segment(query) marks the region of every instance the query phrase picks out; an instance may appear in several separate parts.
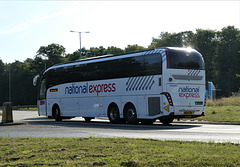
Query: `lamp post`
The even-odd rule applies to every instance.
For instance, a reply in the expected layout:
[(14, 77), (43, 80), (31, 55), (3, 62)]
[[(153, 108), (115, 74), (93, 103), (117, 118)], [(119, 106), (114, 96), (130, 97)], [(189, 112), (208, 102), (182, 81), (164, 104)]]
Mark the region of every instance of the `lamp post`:
[(81, 33), (91, 33), (88, 31), (84, 32), (74, 31), (71, 30), (70, 32), (77, 33), (79, 33), (80, 45), (80, 60), (82, 58), (81, 45)]

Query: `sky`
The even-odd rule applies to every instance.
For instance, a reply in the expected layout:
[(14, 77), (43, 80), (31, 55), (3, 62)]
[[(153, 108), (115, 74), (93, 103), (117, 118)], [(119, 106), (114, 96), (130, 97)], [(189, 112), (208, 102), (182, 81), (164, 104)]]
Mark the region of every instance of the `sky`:
[(84, 32), (88, 31), (91, 33), (82, 33), (81, 38), (82, 47), (88, 48), (102, 46), (106, 48), (110, 46), (118, 47), (123, 49), (129, 45), (135, 44), (146, 47), (150, 45), (153, 37), (156, 38), (163, 32), (176, 33), (184, 31), (196, 31), (196, 29), (200, 29), (221, 30), (222, 28), (230, 25), (240, 29), (240, 0), (203, 0), (199, 1), (195, 0), (175, 0), (163, 1), (165, 0), (142, 1), (133, 0), (129, 1), (124, 0), (122, 1), (103, 1), (99, 0), (95, 1), (63, 1), (50, 0), (40, 1), (6, 1), (0, 0), (0, 59), (5, 63), (11, 63), (18, 60), (22, 62), (29, 58), (34, 59), (39, 48), (53, 43), (62, 45), (66, 49), (66, 53), (72, 53), (80, 48), (79, 34), (70, 32), (71, 30), (75, 31)]

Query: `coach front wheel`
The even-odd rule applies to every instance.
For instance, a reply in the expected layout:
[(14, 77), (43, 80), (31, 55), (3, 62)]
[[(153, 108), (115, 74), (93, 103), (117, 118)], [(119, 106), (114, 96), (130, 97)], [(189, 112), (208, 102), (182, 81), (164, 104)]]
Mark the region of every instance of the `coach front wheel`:
[(62, 121), (62, 119), (60, 115), (60, 109), (58, 105), (54, 105), (52, 112), (52, 115), (55, 119), (55, 121)]
[(110, 122), (113, 123), (124, 123), (123, 119), (120, 118), (119, 110), (116, 104), (112, 104), (109, 106), (108, 113), (108, 117)]

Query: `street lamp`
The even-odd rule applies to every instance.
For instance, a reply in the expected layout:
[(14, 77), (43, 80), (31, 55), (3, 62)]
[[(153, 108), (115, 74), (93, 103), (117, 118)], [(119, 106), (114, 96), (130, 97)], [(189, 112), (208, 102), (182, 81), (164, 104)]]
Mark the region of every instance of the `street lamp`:
[(70, 32), (77, 33), (79, 33), (80, 45), (80, 60), (82, 58), (81, 45), (81, 33), (91, 33), (88, 31), (84, 32), (74, 31), (71, 30)]

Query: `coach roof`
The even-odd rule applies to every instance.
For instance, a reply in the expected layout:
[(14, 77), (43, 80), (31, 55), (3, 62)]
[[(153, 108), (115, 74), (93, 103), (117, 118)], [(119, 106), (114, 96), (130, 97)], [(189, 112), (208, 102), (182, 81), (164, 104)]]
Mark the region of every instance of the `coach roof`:
[[(162, 53), (166, 50), (188, 50), (188, 48), (172, 47), (161, 47), (161, 48), (145, 50), (133, 52), (126, 53), (120, 54), (115, 54), (117, 55), (112, 54), (99, 56), (87, 58), (85, 59), (78, 60), (71, 62), (57, 64), (47, 69), (44, 73), (45, 73), (50, 70), (60, 68), (67, 68), (73, 66), (77, 66), (81, 64), (84, 64), (98, 62), (107, 60), (111, 60), (118, 59), (120, 57), (129, 57), (134, 56), (147, 55), (151, 54)], [(192, 48), (191, 50), (193, 50)]]

